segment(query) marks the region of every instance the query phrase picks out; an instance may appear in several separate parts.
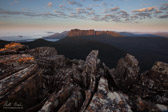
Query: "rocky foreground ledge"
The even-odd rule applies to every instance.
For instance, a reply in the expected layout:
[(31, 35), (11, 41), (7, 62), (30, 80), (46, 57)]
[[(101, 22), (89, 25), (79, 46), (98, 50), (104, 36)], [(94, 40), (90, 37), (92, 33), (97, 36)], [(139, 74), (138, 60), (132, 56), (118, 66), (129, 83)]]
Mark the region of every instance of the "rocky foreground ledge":
[(4, 112), (8, 111), (47, 112), (56, 112), (54, 111), (63, 112), (155, 112), (168, 111), (168, 64), (161, 62), (156, 62), (154, 66), (149, 70), (143, 73), (139, 73), (139, 68), (137, 59), (133, 56), (129, 54), (119, 60), (116, 68), (110, 69), (98, 58), (98, 51), (96, 50), (91, 51), (89, 55), (87, 56), (85, 61), (83, 60), (70, 60), (66, 58), (62, 55), (58, 55), (56, 49), (51, 47), (41, 47), (33, 49), (29, 49), (28, 46), (25, 46), (18, 43), (10, 43), (12, 44), (6, 45), (4, 49), (0, 49), (0, 111)]

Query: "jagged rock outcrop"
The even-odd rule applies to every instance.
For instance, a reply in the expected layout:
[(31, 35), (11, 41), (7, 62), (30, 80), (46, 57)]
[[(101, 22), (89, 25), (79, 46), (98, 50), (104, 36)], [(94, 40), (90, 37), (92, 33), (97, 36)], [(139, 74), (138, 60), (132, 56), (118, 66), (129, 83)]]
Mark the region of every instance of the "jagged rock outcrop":
[(156, 62), (152, 68), (152, 69), (141, 74), (140, 77), (139, 82), (136, 83), (131, 89), (131, 91), (142, 97), (143, 99), (147, 99), (149, 101), (159, 104), (163, 104), (168, 105), (168, 64), (166, 63), (160, 62)]
[(51, 93), (55, 90), (57, 90), (57, 91), (61, 89), (63, 85), (65, 85), (68, 79), (68, 75), (66, 75), (65, 64), (66, 61), (64, 56), (62, 55), (57, 55), (57, 52), (55, 48), (49, 47), (40, 47), (38, 48), (32, 49), (28, 52), (33, 56), (34, 56), (36, 61), (38, 65), (43, 71), (43, 78), (42, 80), (43, 84), (43, 88), (48, 91), (47, 92)]
[(115, 37), (121, 37), (123, 36), (119, 34), (119, 33), (111, 31), (100, 31), (88, 30), (84, 30), (74, 29), (68, 32), (68, 37), (72, 37), (85, 36), (94, 36), (103, 35), (107, 35)]
[(135, 57), (129, 54), (128, 54), (124, 57), (126, 58), (121, 58), (118, 62), (116, 69), (112, 72), (112, 74), (114, 77), (118, 86), (119, 88), (120, 86), (120, 90), (127, 91), (128, 91), (133, 84), (138, 81), (139, 75), (139, 69), (138, 62)]
[[(113, 111), (124, 112), (134, 112), (132, 111), (145, 112), (143, 111), (153, 112), (168, 111), (168, 64), (161, 62), (156, 62), (154, 66), (150, 70), (143, 73), (139, 73), (139, 68), (137, 59), (133, 56), (129, 54), (119, 60), (116, 68), (110, 69), (98, 58), (98, 50), (92, 50), (85, 60), (70, 60), (66, 58), (62, 55), (57, 54), (56, 49), (51, 47), (41, 47), (33, 49), (29, 49), (21, 50), (16, 47), (25, 46), (20, 44), (12, 43), (14, 45), (20, 45), (14, 47), (12, 54), (8, 53), (5, 55), (0, 53), (0, 111), (12, 111), (14, 110), (32, 112), (56, 112), (54, 111), (63, 112), (95, 112), (93, 111), (102, 112), (109, 112)], [(12, 102), (17, 102), (23, 104), (21, 105), (17, 106)], [(3, 49), (3, 52), (8, 52), (8, 49)], [(15, 106), (15, 110), (9, 107)], [(12, 105), (6, 105), (10, 103)]]

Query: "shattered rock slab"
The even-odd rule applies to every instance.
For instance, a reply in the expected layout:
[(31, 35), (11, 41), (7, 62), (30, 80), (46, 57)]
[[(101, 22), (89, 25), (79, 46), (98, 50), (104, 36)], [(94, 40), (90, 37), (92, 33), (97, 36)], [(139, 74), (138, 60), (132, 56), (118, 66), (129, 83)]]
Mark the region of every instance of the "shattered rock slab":
[(80, 108), (82, 104), (83, 100), (83, 96), (79, 88), (76, 87), (70, 84), (71, 85), (66, 86), (66, 87), (61, 89), (60, 91), (56, 93), (54, 92), (45, 103), (43, 106), (38, 112), (50, 112), (54, 111), (63, 112), (77, 112)]
[(35, 63), (34, 57), (28, 54), (15, 54), (11, 55), (8, 55), (0, 56), (0, 80), (10, 75), (23, 69), (28, 67), (28, 66), (32, 64), (36, 64), (36, 61)]
[(67, 86), (69, 87), (62, 88), (59, 92), (55, 93), (55, 92), (50, 95), (50, 96), (43, 106), (39, 111), (40, 112), (49, 112), (54, 111), (55, 108), (55, 110), (59, 108), (64, 104), (62, 103), (65, 103), (67, 99), (68, 99), (71, 94), (72, 90), (72, 86)]
[(37, 65), (31, 64), (33, 65), (31, 65), (28, 67), (18, 72), (16, 72), (16, 73), (4, 78), (0, 80), (0, 97), (1, 95), (0, 99), (3, 99), (7, 94), (8, 96), (7, 92), (8, 94), (14, 87), (18, 85), (23, 81), (25, 80), (32, 75), (37, 71)]
[(132, 112), (131, 108), (128, 104), (127, 102), (128, 100), (128, 96), (125, 95), (119, 92), (111, 92), (108, 88), (108, 83), (106, 79), (102, 77), (99, 82), (98, 89), (98, 90), (94, 95), (89, 105), (86, 110), (86, 112), (96, 112), (94, 111), (101, 112), (107, 112), (116, 111), (121, 112), (119, 111), (124, 112)]
[(31, 49), (29, 52), (30, 54), (36, 57), (40, 57), (38, 58), (43, 57), (49, 57), (57, 55), (57, 52), (55, 48), (53, 47), (39, 47), (37, 48)]
[(15, 55), (10, 55), (0, 56), (0, 63), (3, 64), (11, 65), (20, 64), (23, 62), (35, 63), (34, 58), (34, 57), (28, 54), (13, 54)]
[(57, 111), (60, 112), (78, 112), (83, 102), (83, 98), (84, 99), (82, 94), (80, 90), (76, 88), (73, 89), (75, 90), (73, 90), (71, 95), (61, 108)]
[(124, 57), (126, 58), (122, 58), (119, 60), (116, 68), (112, 74), (112, 75), (115, 79), (118, 86), (122, 91), (128, 91), (132, 85), (138, 81), (139, 75), (139, 68), (137, 59), (133, 56), (129, 54), (128, 54)]
[(0, 108), (2, 108), (2, 107), (6, 101), (11, 102), (11, 103), (15, 101), (15, 102), (19, 102), (23, 104), (25, 110), (36, 104), (41, 97), (42, 96), (40, 92), (41, 91), (41, 87), (42, 83), (41, 84), (42, 76), (42, 72), (38, 67), (36, 64), (32, 64), (27, 67), (19, 71), (4, 78), (0, 80)]

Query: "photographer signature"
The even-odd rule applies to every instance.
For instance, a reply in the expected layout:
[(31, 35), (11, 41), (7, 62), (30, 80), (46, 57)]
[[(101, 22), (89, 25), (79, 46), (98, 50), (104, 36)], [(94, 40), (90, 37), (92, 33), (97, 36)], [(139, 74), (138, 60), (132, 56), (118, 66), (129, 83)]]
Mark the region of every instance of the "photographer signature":
[(23, 107), (22, 103), (16, 102), (9, 102), (7, 100), (3, 106), (4, 109), (23, 109)]

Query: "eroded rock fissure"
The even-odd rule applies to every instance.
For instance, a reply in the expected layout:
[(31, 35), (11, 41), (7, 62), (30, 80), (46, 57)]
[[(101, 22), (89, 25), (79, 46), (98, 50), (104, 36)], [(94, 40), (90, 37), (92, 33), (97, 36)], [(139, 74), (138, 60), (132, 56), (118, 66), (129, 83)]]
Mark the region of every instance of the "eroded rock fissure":
[(98, 57), (98, 50), (92, 50), (85, 60), (71, 60), (66, 58), (62, 55), (58, 55), (56, 49), (51, 47), (41, 47), (33, 49), (29, 49), (28, 46), (25, 46), (18, 43), (11, 43), (4, 48), (0, 50), (0, 111), (7, 110), (4, 105), (6, 101), (11, 102), (21, 102), (23, 106), (22, 110), (29, 112), (37, 111), (42, 112), (56, 112), (54, 111), (63, 112), (109, 112), (113, 111), (124, 112), (130, 112), (137, 111), (142, 112), (147, 111), (151, 112), (168, 111), (168, 64), (163, 62), (156, 62), (154, 66), (149, 70), (143, 73), (139, 73), (138, 60), (133, 56), (129, 54), (119, 60), (116, 68), (109, 69)]

